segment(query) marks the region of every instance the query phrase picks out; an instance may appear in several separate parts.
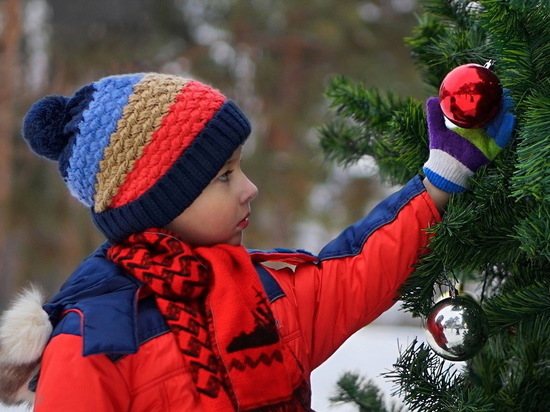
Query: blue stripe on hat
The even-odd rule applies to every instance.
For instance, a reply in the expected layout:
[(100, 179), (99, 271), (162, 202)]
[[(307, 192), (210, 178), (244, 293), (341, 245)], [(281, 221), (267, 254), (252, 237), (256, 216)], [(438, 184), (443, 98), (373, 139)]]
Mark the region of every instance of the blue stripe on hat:
[(72, 194), (89, 207), (93, 206), (95, 187), (97, 182), (96, 175), (99, 171), (104, 150), (109, 144), (111, 135), (116, 129), (117, 123), (122, 116), (124, 107), (128, 104), (129, 96), (133, 93), (134, 87), (143, 77), (144, 73), (121, 76), (111, 76), (103, 79), (93, 84), (95, 91), (88, 107), (82, 114), (82, 120), (79, 126), (79, 132), (72, 147), (72, 153), (66, 173), (67, 184)]
[(63, 129), (63, 133), (67, 138), (67, 145), (60, 155), (58, 162), (59, 169), (64, 181), (67, 181), (67, 170), (69, 166), (69, 162), (72, 155), (72, 149), (74, 145), (75, 139), (78, 132), (79, 125), (82, 121), (82, 113), (89, 104), (93, 97), (94, 90), (93, 85), (87, 85), (76, 92), (74, 96), (69, 101), (67, 105), (67, 118), (70, 119)]

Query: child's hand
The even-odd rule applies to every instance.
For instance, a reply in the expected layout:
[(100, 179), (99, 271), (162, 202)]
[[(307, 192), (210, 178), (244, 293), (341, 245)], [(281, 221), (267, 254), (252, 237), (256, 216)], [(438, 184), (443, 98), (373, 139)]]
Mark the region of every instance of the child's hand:
[(430, 155), (423, 169), (427, 178), (434, 186), (448, 193), (458, 193), (466, 190), (469, 178), (476, 172), (478, 168), (489, 163), (510, 142), (515, 123), (515, 116), (509, 111), (512, 107), (512, 101), (505, 91), (502, 109), (489, 124), (482, 128), (474, 129), (466, 129), (455, 126), (450, 123), (446, 124), (446, 120), (440, 107), (438, 98), (430, 98), (427, 102), (427, 117), (430, 147)]

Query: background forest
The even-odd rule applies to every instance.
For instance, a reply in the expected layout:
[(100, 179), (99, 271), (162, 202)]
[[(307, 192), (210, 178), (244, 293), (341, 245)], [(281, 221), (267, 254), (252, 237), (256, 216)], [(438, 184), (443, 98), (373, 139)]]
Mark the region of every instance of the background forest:
[(30, 153), (20, 136), (21, 119), (32, 102), (46, 94), (72, 94), (78, 87), (106, 75), (135, 71), (161, 71), (197, 78), (213, 85), (238, 102), (253, 122), (253, 133), (246, 147), (244, 168), (261, 190), (253, 205), (253, 223), (247, 231), (246, 246), (257, 248), (299, 247), (315, 251), (347, 224), (363, 215), (383, 193), (374, 168), (366, 166), (343, 170), (326, 161), (320, 148), (318, 128), (330, 115), (324, 93), (329, 78), (334, 75), (346, 75), (365, 84), (391, 90), (396, 94), (424, 98), (414, 64), (403, 41), (415, 23), (415, 0), (105, 0), (1, 0), (0, 8), (0, 309), (4, 309), (16, 291), (29, 281), (40, 284), (48, 293), (57, 289), (79, 261), (104, 240), (90, 222), (88, 211), (68, 194), (55, 165)]

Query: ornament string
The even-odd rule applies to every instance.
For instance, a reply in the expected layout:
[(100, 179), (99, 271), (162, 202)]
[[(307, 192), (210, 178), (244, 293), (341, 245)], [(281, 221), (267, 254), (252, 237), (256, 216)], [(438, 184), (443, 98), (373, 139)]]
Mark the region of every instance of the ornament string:
[(489, 265), (487, 265), (487, 267), (485, 271), (481, 273), (483, 273), (483, 278), (484, 276), (481, 294), (480, 299), (480, 305), (482, 304), (485, 296), (488, 281), (489, 273)]
[(495, 64), (495, 60), (491, 59), (485, 63), (484, 66), (486, 68), (490, 70), (493, 70), (493, 68)]
[[(457, 283), (458, 285), (458, 280), (454, 272), (449, 270), (444, 266), (443, 274), (445, 281), (449, 288), (449, 294), (451, 298), (455, 298), (458, 294), (459, 293), (456, 287)], [(452, 280), (451, 278), (452, 275)]]

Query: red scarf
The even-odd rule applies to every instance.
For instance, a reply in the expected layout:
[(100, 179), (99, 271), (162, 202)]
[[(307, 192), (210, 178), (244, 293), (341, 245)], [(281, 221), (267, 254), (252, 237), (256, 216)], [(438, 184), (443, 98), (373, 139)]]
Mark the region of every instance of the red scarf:
[(112, 246), (108, 252), (108, 258), (121, 266), (145, 285), (155, 296), (158, 307), (176, 338), (181, 352), (190, 368), (195, 385), (205, 411), (294, 411), (309, 410), (309, 389), (301, 374), (301, 368), (294, 356), (281, 341), (269, 303), (249, 255), (242, 246), (219, 245), (211, 247), (192, 248), (173, 234), (162, 229), (152, 229), (144, 233), (132, 235), (123, 242)]

